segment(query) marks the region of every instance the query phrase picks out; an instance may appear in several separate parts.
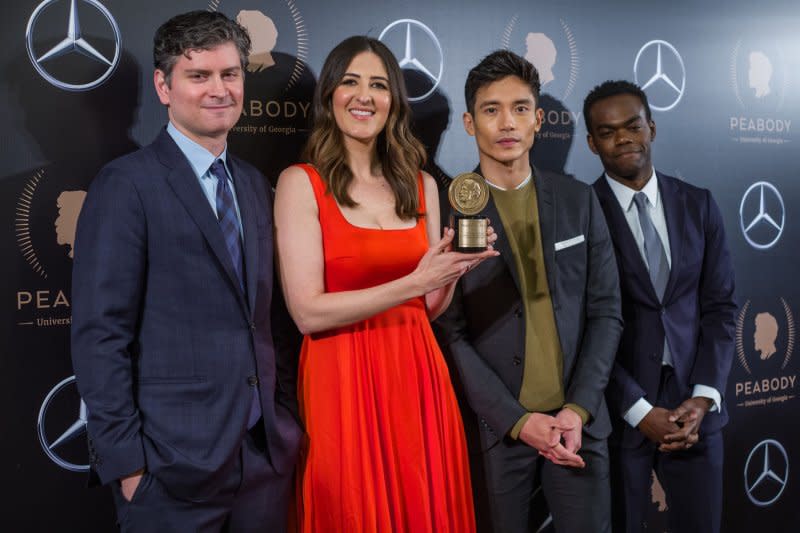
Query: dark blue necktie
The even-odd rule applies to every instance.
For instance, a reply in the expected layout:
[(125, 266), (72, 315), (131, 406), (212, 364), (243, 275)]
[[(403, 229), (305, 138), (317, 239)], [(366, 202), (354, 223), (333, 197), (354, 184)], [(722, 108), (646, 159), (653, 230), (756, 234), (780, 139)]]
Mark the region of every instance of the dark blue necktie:
[(648, 200), (646, 194), (640, 191), (634, 195), (634, 202), (637, 208), (641, 228), (643, 233), (645, 254), (647, 260), (649, 273), (652, 284), (659, 300), (663, 300), (664, 294), (669, 276), (669, 265), (663, 244), (655, 228), (649, 213), (647, 205)]
[(223, 161), (218, 158), (210, 167), (211, 173), (217, 178), (216, 199), (216, 207), (218, 220), (222, 231), (225, 243), (241, 288), (244, 292), (244, 285), (242, 255), (242, 248), (238, 218), (231, 188), (228, 183), (228, 177)]
[[(222, 160), (218, 159), (210, 167), (211, 173), (217, 178), (216, 199), (216, 207), (218, 220), (222, 231), (226, 246), (230, 255), (239, 284), (243, 292), (245, 291), (243, 272), (242, 249), (238, 217), (231, 188), (228, 183), (228, 176)], [(252, 428), (258, 421), (261, 416), (261, 406), (259, 398), (259, 391), (257, 386), (253, 386), (253, 393), (248, 420), (248, 428)]]

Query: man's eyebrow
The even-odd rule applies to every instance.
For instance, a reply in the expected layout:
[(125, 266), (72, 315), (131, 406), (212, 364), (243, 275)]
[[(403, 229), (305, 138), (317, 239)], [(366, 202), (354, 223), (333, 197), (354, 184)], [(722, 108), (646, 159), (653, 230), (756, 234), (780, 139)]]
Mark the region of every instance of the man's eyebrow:
[(613, 123), (600, 123), (597, 125), (597, 129), (605, 128), (610, 129), (621, 126), (627, 126), (643, 118), (637, 114), (625, 120)]

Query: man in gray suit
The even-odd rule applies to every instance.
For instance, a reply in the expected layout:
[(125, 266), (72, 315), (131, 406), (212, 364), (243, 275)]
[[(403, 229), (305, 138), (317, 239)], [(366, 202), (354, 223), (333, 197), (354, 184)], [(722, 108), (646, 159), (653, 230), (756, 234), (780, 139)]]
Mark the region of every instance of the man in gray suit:
[[(460, 278), (450, 308), (439, 320), (436, 328), (443, 346), (457, 372), (470, 409), (464, 409), (465, 426), (477, 425), (484, 468), (473, 470), (477, 501), (488, 498), (494, 530), (506, 532), (535, 531), (539, 525), (533, 518), (531, 500), (541, 484), (557, 531), (610, 531), (609, 472), (606, 438), (611, 430), (604, 395), (622, 327), (617, 266), (603, 214), (592, 188), (582, 182), (530, 166), (529, 153), (544, 116), (538, 105), (540, 83), (536, 69), (528, 61), (508, 51), (496, 51), (469, 72), (465, 90), (467, 110), (463, 117), (466, 131), (477, 140), (480, 164), (477, 170), (490, 185), (491, 198), (483, 213), (493, 222), (502, 259), (484, 262)], [(480, 479), (484, 476), (488, 494), (480, 494)]]

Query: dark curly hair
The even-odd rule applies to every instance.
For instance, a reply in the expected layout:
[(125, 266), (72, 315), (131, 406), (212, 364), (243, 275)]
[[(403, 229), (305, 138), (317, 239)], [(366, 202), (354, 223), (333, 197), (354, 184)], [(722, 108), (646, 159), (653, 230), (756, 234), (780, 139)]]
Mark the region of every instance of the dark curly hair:
[(593, 105), (599, 101), (609, 97), (624, 94), (629, 94), (638, 97), (641, 101), (644, 107), (646, 118), (648, 122), (652, 121), (651, 111), (646, 94), (638, 85), (625, 80), (608, 80), (594, 87), (585, 98), (583, 106), (583, 114), (586, 127), (587, 133), (591, 134), (591, 121), (590, 112)]

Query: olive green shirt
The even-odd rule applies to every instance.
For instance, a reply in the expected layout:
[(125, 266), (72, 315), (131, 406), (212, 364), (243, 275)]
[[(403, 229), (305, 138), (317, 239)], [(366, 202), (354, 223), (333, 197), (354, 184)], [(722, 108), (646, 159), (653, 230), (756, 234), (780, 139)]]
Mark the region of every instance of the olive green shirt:
[[(491, 193), (505, 230), (518, 272), (525, 317), (525, 347), (523, 377), (518, 401), (530, 412), (520, 419), (510, 432), (512, 438), (517, 438), (521, 429), (531, 412), (549, 412), (564, 407), (563, 358), (548, 285), (542, 245), (536, 191), (532, 178), (528, 179), (515, 189), (505, 190), (490, 186)], [(578, 413), (585, 424), (589, 414), (580, 406), (569, 404), (570, 408)]]

